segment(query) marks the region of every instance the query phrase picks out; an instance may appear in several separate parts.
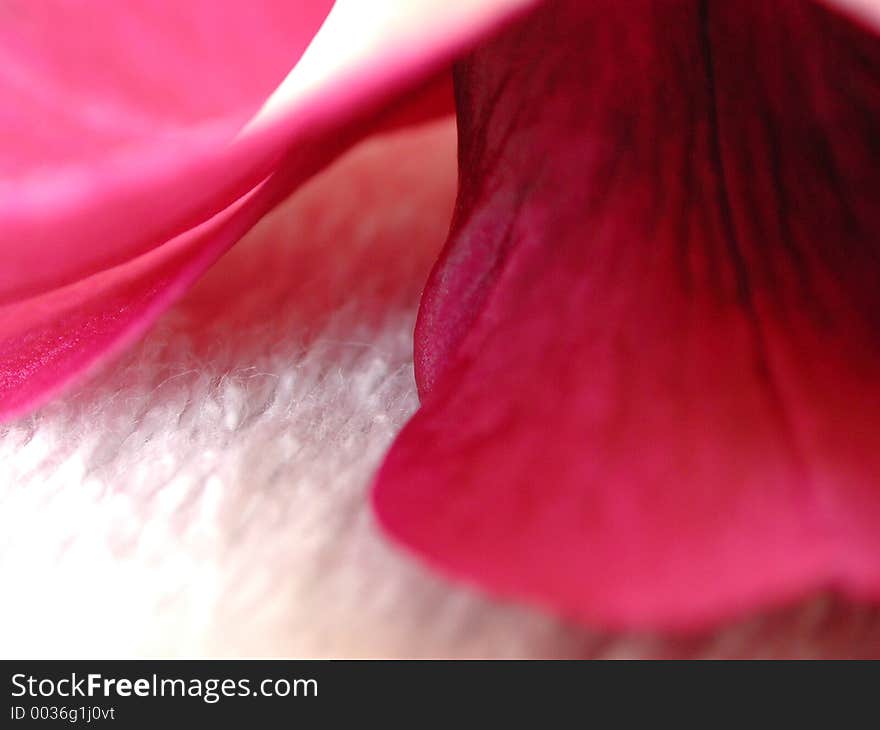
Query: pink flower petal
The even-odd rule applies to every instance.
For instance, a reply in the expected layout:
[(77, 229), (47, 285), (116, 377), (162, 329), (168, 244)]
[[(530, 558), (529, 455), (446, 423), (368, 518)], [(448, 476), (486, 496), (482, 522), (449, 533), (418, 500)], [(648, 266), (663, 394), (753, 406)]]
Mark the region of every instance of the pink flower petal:
[(453, 55), (525, 6), (525, 0), (374, 2), (365, 18), (363, 4), (338, 1), (301, 60), (266, 103), (273, 81), (280, 81), (284, 56), (294, 63), (330, 5), (323, 3), (214, 4), (146, 3), (58, 3), (48, 24), (45, 4), (9, 4), (0, 42), (4, 55), (0, 91), (17, 102), (0, 116), (0, 138), (5, 162), (0, 168), (0, 304), (0, 417), (4, 419), (32, 407), (147, 327), (155, 317), (270, 208), (365, 133), (436, 114), (444, 87), (442, 81), (426, 86), (423, 94), (395, 103), (437, 74)]
[(880, 39), (819, 4), (791, 0), (712, 3), (554, 0), (459, 66), (457, 81), (462, 182), (451, 237), (428, 285), (417, 329), (417, 373), (424, 404), (394, 445), (378, 477), (374, 499), (380, 521), (396, 538), (445, 571), (502, 595), (524, 598), (570, 617), (611, 627), (693, 629), (829, 587), (855, 599), (880, 600), (880, 83)]
[[(298, 3), (268, 1), (259, 13), (250, 4), (209, 3), (145, 2), (134, 7), (109, 0), (73, 4), (56, 0), (57, 7), (22, 2), (10, 6), (0, 39), (4, 51), (0, 90), (7, 100), (0, 126), (4, 155), (11, 161), (0, 168), (0, 303), (31, 296), (127, 260), (210, 218), (270, 174), (287, 148), (299, 144), (318, 144), (327, 123), (377, 107), (439, 68), (457, 51), (522, 7), (528, 0), (489, 0), (479, 3), (387, 0), (367, 6), (350, 0), (338, 1), (318, 34), (311, 38), (332, 3), (327, 0)], [(302, 53), (309, 38), (313, 41), (306, 56), (295, 66), (273, 106), (273, 113), (237, 136), (237, 132)], [(224, 86), (230, 97), (220, 102)]]
[(0, 92), (4, 98), (0, 124), (0, 303), (33, 295), (132, 258), (211, 216), (252, 188), (269, 171), (252, 169), (249, 160), (229, 161), (228, 175), (209, 174), (208, 163), (229, 156), (228, 144), (265, 101), (307, 47), (333, 3), (328, 0), (301, 3), (269, 2), (258, 8), (243, 0), (220, 3), (204, 0), (182, 3), (169, 0), (129, 2), (49, 0), (49, 2), (5, 2), (0, 30)]

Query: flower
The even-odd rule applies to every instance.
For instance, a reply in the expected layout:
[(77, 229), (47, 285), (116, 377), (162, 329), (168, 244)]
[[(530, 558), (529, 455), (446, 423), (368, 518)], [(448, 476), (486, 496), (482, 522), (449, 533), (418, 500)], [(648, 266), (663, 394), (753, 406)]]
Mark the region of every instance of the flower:
[[(93, 46), (108, 66), (69, 66), (77, 50), (49, 43), (27, 5), (18, 6), (0, 46), (15, 55), (5, 82), (22, 102), (4, 121), (23, 141), (11, 147), (0, 194), (0, 351), (0, 414), (8, 416), (33, 406), (136, 335), (269, 209), (363, 134), (445, 110), (442, 71), (454, 57), (461, 182), (450, 237), (425, 289), (416, 332), (416, 374), (423, 406), (397, 439), (375, 481), (375, 511), (387, 532), (442, 570), (498, 594), (528, 600), (580, 621), (606, 626), (692, 630), (829, 587), (857, 600), (880, 598), (880, 462), (880, 255), (876, 123), (880, 114), (880, 6), (872, 2), (637, 0), (516, 0), (364, 3), (340, 2), (307, 4), (305, 16), (271, 3), (275, 18), (203, 5), (152, 5), (153, 23), (137, 23), (112, 3), (63, 34)], [(167, 47), (170, 32), (176, 52), (145, 72), (143, 48)], [(301, 60), (271, 96), (292, 47)], [(58, 123), (33, 124), (45, 106), (54, 104)], [(205, 49), (191, 42), (187, 23), (205, 31)], [(230, 55), (247, 66), (220, 78)]]

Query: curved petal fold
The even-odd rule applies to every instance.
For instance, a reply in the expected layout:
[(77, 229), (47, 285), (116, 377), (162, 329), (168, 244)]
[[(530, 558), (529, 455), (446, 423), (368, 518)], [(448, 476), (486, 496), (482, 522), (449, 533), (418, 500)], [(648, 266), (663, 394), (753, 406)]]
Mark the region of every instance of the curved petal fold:
[(392, 535), (437, 567), (495, 593), (530, 601), (577, 620), (619, 628), (698, 629), (740, 613), (791, 601), (810, 591), (833, 589), (855, 598), (880, 600), (880, 101), (880, 40), (871, 32), (820, 4), (800, 0), (711, 2), (553, 0), (458, 65), (456, 80), (460, 137), (460, 190), (450, 239), (426, 289), (416, 331), (416, 367), (423, 406), (399, 436), (377, 478), (373, 501), (381, 522)]
[(349, 1), (191, 3), (54, 0), (37, 4), (7, 0), (0, 5), (0, 88), (6, 100), (0, 118), (0, 419), (32, 407), (149, 324), (196, 276), (284, 196), (366, 133), (428, 117), (449, 109), (441, 72), (453, 57), (527, 4), (524, 0), (380, 2), (367, 4)]

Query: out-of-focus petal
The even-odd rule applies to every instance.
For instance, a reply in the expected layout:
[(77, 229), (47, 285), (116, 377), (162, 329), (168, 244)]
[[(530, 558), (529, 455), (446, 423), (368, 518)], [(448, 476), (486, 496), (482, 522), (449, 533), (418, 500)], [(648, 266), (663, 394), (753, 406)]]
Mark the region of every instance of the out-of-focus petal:
[[(216, 214), (266, 178), (291, 146), (318, 145), (338, 118), (365, 114), (440, 68), (450, 57), (525, 5), (529, 0), (489, 0), (485, 3), (387, 0), (367, 4), (345, 0), (336, 3), (320, 32), (315, 33), (333, 2), (168, 2), (117, 3), (110, 0), (38, 3), (8, 0), (2, 4), (0, 92), (5, 96), (0, 128), (0, 303), (34, 295), (131, 259)], [(293, 70), (267, 108), (241, 130), (292, 66)], [(297, 63), (310, 40), (309, 52)]]
[(0, 206), (0, 302), (30, 296), (132, 258), (211, 216), (252, 188), (268, 170), (247, 170), (248, 160), (229, 160), (228, 174), (209, 173), (202, 165), (229, 156), (230, 141), (258, 110), (304, 52), (333, 3), (329, 0), (298, 3), (282, 2), (136, 0), (123, 3), (107, 0), (30, 2), (26, 0), (4, 0), (0, 5)]
[[(284, 52), (294, 63), (329, 5), (312, 3), (245, 4), (238, 8), (228, 3), (146, 3), (12, 4), (1, 6), (9, 19), (2, 31), (8, 92), (22, 97), (21, 109), (0, 115), (2, 148), (12, 150), (0, 172), (0, 354), (0, 419), (29, 409), (139, 332), (271, 207), (365, 133), (429, 117), (447, 106), (441, 69), (458, 53), (526, 5), (525, 0), (492, 0), (482, 3), (384, 0), (364, 16), (362, 4), (338, 1), (305, 55), (265, 105), (273, 79), (281, 76)], [(41, 19), (48, 8), (70, 12), (65, 33), (83, 32), (80, 41), (55, 39)], [(102, 41), (103, 32), (89, 33), (90, 23), (118, 39)], [(185, 48), (194, 36), (210, 50)], [(33, 119), (44, 102), (53, 114)], [(80, 58), (93, 42), (96, 47), (89, 61)], [(259, 62), (248, 59), (248, 43), (252, 43)], [(226, 84), (236, 87), (227, 99), (221, 92)], [(206, 97), (205, 108), (191, 97)]]
[(848, 15), (853, 19), (864, 24), (870, 29), (875, 30), (880, 29), (880, 2), (877, 0), (816, 0), (815, 1), (822, 2), (827, 6)]
[(162, 312), (191, 286), (212, 264), (266, 214), (296, 188), (370, 129), (391, 129), (430, 117), (446, 94), (447, 86), (442, 79), (427, 85), (423, 91), (408, 97), (405, 103), (388, 107), (368, 128), (358, 122), (340, 124), (334, 136), (323, 145), (295, 151), (268, 180), (216, 216), (134, 260), (37, 297), (0, 307), (0, 422), (34, 408), (89, 369), (107, 359), (149, 327)]
[(451, 237), (426, 290), (417, 330), (417, 374), (424, 404), (394, 445), (379, 475), (374, 497), (379, 519), (393, 535), (445, 571), (503, 595), (527, 599), (574, 618), (607, 626), (695, 629), (742, 612), (792, 600), (812, 590), (836, 589), (853, 598), (880, 599), (880, 91), (880, 39), (821, 5), (794, 0), (710, 3), (553, 0), (458, 68), (461, 185)]

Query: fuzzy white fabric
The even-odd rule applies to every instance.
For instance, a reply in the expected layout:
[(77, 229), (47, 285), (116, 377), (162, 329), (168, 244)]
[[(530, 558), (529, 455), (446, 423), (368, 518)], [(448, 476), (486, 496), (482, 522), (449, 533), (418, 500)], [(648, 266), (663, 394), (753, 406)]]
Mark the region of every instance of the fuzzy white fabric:
[(380, 535), (369, 513), (367, 491), (372, 473), (398, 429), (417, 406), (411, 363), (411, 332), (421, 285), (446, 232), (454, 191), (454, 130), (448, 122), (366, 143), (302, 190), (251, 234), (137, 346), (87, 383), (35, 414), (0, 429), (0, 651), (5, 656), (446, 656), (537, 657), (698, 655), (721, 656), (863, 655), (880, 647), (876, 614), (821, 598), (773, 617), (752, 619), (712, 637), (687, 642), (639, 637), (605, 637), (560, 622), (539, 611), (496, 602), (430, 573)]

